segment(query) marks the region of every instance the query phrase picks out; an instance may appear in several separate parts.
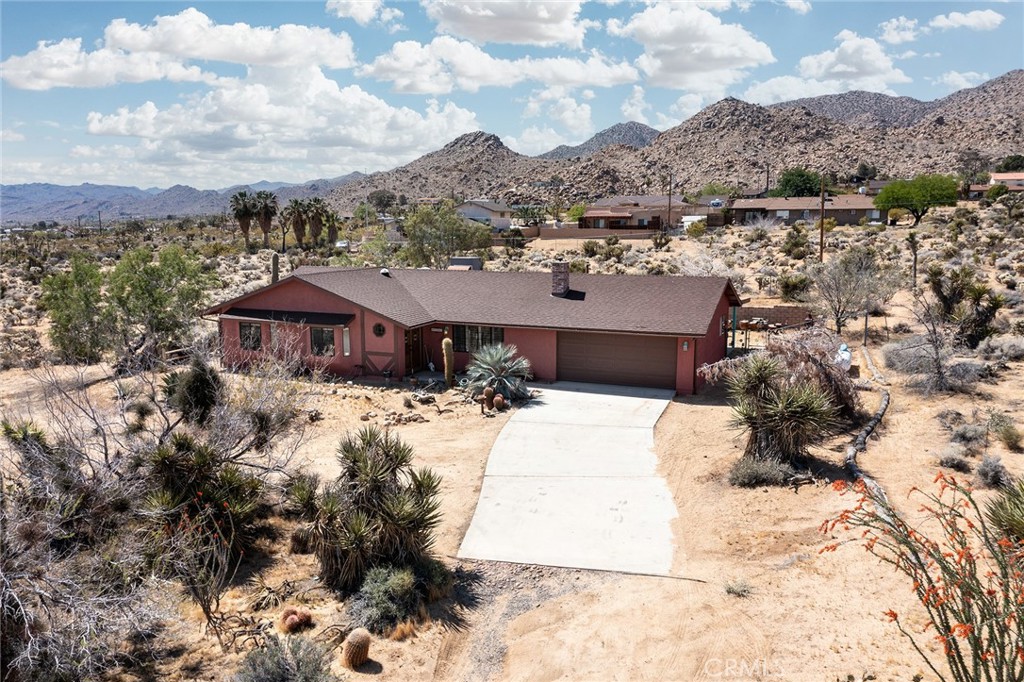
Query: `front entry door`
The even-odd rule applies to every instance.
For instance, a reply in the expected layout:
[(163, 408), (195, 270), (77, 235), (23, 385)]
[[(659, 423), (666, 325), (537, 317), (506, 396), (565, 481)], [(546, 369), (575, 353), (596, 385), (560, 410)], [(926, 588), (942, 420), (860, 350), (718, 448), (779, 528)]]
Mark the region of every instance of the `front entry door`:
[(405, 356), (406, 374), (411, 374), (422, 369), (422, 353), (421, 334), (419, 329), (413, 329), (405, 331)]

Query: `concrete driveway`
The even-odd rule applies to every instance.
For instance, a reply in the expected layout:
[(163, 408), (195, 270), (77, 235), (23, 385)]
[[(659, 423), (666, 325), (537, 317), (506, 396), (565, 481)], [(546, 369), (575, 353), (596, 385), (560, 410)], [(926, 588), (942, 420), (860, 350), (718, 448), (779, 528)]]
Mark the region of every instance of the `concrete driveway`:
[(492, 447), (477, 508), (459, 551), (459, 557), (650, 574), (668, 574), (672, 563), (673, 541), (670, 523), (678, 514), (666, 482), (656, 474), (653, 428), (674, 394), (666, 390), (559, 382), (543, 389), (539, 398), (517, 411), (508, 421)]

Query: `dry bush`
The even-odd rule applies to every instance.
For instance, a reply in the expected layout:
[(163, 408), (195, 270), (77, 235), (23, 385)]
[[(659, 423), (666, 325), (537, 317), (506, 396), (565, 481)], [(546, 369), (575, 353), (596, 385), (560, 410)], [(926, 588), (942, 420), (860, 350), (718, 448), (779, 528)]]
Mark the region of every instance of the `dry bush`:
[(962, 473), (969, 473), (973, 470), (970, 462), (960, 454), (953, 452), (947, 452), (942, 455), (938, 462), (939, 466), (953, 470)]
[(325, 651), (316, 643), (304, 637), (295, 636), (282, 639), (271, 635), (262, 647), (249, 651), (234, 677), (234, 682), (330, 682), (337, 679), (330, 671), (330, 661)]
[(986, 360), (993, 360), (1006, 362), (1024, 359), (1024, 336), (992, 336), (983, 340), (978, 347), (979, 356)]
[(977, 479), (982, 487), (991, 488), (1007, 488), (1013, 485), (1014, 479), (1002, 462), (1000, 457), (985, 455), (976, 470)]
[(765, 486), (785, 486), (796, 473), (792, 467), (785, 463), (771, 460), (759, 460), (747, 457), (742, 457), (733, 464), (730, 470), (728, 478), (730, 484), (737, 487), (751, 488)]

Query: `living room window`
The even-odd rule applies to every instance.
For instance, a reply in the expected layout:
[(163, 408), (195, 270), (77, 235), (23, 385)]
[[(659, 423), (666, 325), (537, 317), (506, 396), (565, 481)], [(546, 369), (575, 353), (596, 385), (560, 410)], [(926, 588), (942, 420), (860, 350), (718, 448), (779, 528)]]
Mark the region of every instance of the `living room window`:
[(262, 325), (258, 323), (239, 322), (239, 329), (240, 345), (243, 350), (254, 351), (260, 350), (262, 346)]
[(313, 355), (322, 356), (334, 356), (334, 329), (330, 327), (310, 327), (311, 350)]
[(455, 351), (473, 353), (485, 346), (502, 343), (504, 339), (504, 329), (500, 327), (494, 327), (463, 325), (455, 325), (453, 329), (453, 343)]

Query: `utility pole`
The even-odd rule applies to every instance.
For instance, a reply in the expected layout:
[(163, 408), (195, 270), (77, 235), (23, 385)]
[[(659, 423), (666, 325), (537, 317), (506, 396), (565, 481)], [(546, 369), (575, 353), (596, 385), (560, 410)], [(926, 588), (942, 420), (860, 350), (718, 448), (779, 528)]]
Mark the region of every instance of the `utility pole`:
[(102, 222), (101, 211), (97, 211), (98, 214), (99, 230), (102, 230)]
[(821, 178), (820, 208), (819, 223), (820, 228), (819, 251), (819, 262), (823, 264), (824, 258), (824, 249), (825, 227), (824, 221), (825, 217), (825, 176), (823, 171)]
[[(668, 194), (668, 218), (667, 216), (668, 227), (673, 227), (672, 214), (672, 203), (673, 181), (673, 174), (671, 170), (669, 171)], [(664, 225), (661, 226), (662, 232), (666, 232), (668, 228)]]

